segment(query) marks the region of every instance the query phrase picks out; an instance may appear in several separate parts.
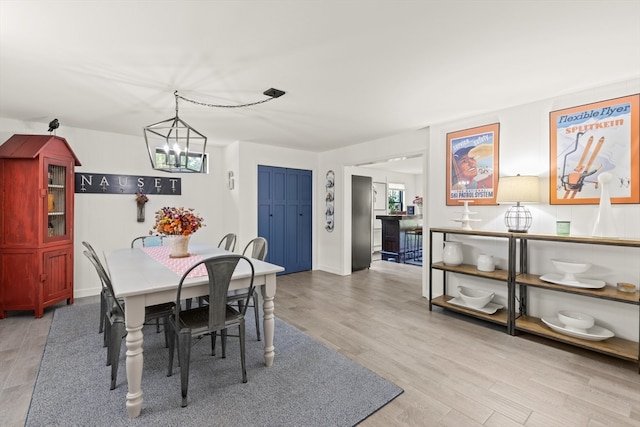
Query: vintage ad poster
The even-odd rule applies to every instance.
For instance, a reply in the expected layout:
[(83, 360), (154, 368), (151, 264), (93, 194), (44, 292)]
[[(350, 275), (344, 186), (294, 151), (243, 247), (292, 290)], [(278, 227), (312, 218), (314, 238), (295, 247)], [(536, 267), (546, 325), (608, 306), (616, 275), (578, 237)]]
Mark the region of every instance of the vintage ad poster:
[(640, 203), (639, 176), (639, 117), (638, 103), (640, 95), (634, 95), (556, 111), (550, 112), (550, 204), (599, 204), (603, 185), (606, 185), (612, 203)]
[(447, 134), (447, 191), (446, 204), (461, 206), (460, 200), (473, 200), (474, 205), (483, 205), (496, 204), (497, 183), (499, 175), (498, 169), (499, 143), (499, 123), (463, 130)]

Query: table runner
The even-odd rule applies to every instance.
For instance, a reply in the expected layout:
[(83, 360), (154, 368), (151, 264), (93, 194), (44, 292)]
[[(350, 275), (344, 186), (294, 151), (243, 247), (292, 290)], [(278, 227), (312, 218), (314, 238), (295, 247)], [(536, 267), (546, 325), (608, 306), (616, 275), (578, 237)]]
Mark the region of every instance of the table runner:
[[(204, 259), (200, 256), (191, 253), (189, 257), (179, 258), (171, 258), (170, 255), (171, 248), (168, 246), (160, 246), (156, 247), (149, 247), (141, 248), (144, 252), (164, 265), (176, 273), (182, 276), (189, 268), (199, 261)], [(190, 278), (202, 276), (206, 276), (208, 274), (205, 266), (202, 264), (192, 271), (187, 277)]]

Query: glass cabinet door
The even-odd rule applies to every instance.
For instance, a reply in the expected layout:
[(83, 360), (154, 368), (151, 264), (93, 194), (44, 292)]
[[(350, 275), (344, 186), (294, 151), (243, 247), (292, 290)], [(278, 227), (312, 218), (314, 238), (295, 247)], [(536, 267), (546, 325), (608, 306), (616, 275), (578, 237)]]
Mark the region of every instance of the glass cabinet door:
[(47, 238), (53, 238), (66, 236), (67, 232), (66, 204), (67, 190), (66, 186), (67, 180), (67, 167), (54, 164), (48, 164), (47, 169), (47, 222)]

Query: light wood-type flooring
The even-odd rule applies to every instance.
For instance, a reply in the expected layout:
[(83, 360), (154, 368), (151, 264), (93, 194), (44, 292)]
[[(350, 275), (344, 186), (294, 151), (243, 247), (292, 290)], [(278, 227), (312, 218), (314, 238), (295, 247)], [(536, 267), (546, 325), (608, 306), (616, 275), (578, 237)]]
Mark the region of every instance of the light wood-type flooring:
[[(276, 316), (302, 330), (314, 338), (403, 388), (405, 392), (364, 421), (361, 426), (520, 426), (640, 426), (640, 377), (636, 364), (527, 335), (508, 336), (502, 328), (434, 308), (430, 313), (427, 300), (421, 296), (420, 287), (422, 272), (420, 267), (375, 260), (371, 269), (356, 272), (350, 276), (339, 276), (320, 271), (304, 272), (279, 277), (276, 298)], [(7, 319), (0, 320), (0, 426), (21, 426), (24, 422), (51, 319), (53, 309), (48, 309), (42, 319), (33, 319), (33, 313), (11, 313)], [(76, 299), (76, 304), (96, 302), (97, 298)]]

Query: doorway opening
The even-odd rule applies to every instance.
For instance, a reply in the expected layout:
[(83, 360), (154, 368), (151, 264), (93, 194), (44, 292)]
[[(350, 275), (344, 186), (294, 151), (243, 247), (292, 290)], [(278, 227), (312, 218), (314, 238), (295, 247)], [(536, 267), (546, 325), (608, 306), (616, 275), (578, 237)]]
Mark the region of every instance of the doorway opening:
[[(423, 246), (422, 233), (422, 206), (418, 207), (413, 203), (418, 197), (424, 201), (424, 178), (423, 153), (385, 160), (356, 164), (357, 170), (354, 174), (372, 176), (373, 186), (372, 248), (372, 262), (394, 262), (404, 265), (422, 265), (422, 250)], [(398, 253), (395, 257), (384, 253), (385, 240), (390, 238), (383, 235), (383, 223), (379, 216), (399, 215), (406, 217), (406, 222), (411, 224), (410, 230), (401, 227), (395, 238), (400, 249), (391, 250)], [(388, 240), (386, 247), (391, 244)]]

